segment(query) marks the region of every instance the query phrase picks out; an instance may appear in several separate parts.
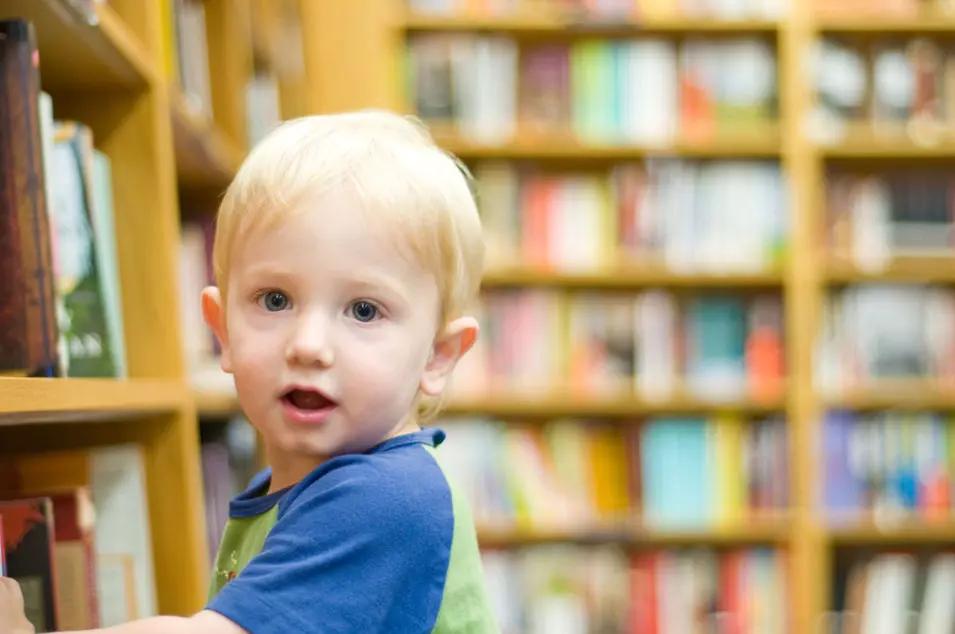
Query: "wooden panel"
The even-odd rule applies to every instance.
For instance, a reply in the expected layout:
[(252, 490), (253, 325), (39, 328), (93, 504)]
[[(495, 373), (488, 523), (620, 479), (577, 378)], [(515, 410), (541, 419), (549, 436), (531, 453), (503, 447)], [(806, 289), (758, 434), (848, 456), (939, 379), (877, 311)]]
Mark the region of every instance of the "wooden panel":
[(789, 602), (793, 632), (814, 632), (828, 601), (829, 560), (815, 512), (822, 506), (815, 500), (821, 488), (818, 476), (820, 410), (813, 383), (813, 358), (821, 299), (820, 262), (815, 256), (815, 238), (822, 234), (818, 229), (818, 213), (822, 203), (819, 190), (821, 166), (803, 129), (804, 113), (811, 111), (812, 93), (805, 67), (806, 52), (812, 49), (811, 5), (802, 2), (791, 5), (788, 19), (780, 34), (779, 55), (780, 81), (780, 113), (783, 123), (783, 167), (787, 172), (790, 219), (790, 261), (787, 268), (785, 314), (789, 385), (787, 415), (789, 442), (790, 503), (793, 510), (793, 529), (789, 563)]
[(42, 84), (45, 90), (61, 90), (80, 87), (123, 87), (140, 90), (157, 73), (146, 50), (130, 28), (107, 6), (100, 6), (97, 12), (99, 24), (88, 24), (77, 14), (64, 8), (64, 0), (0, 0), (0, 18), (20, 17), (33, 21), (40, 51)]
[(579, 19), (556, 12), (539, 11), (498, 18), (461, 15), (447, 17), (410, 14), (404, 17), (403, 27), (412, 33), (423, 32), (481, 32), (516, 36), (540, 34), (550, 34), (565, 39), (581, 36), (638, 36), (668, 34), (675, 35), (697, 34), (738, 36), (775, 34), (779, 25), (772, 21), (748, 20), (702, 20), (694, 19), (610, 21)]
[(303, 32), (305, 66), (312, 95), (308, 101), (314, 112), (331, 113), (373, 107), (400, 109), (401, 104), (398, 71), (400, 43), (401, 2), (393, 0), (300, 0), (300, 7)]
[(572, 397), (563, 392), (556, 392), (551, 395), (543, 395), (539, 397), (494, 395), (476, 400), (452, 400), (445, 409), (444, 416), (465, 416), (484, 415), (506, 419), (576, 417), (588, 417), (621, 418), (667, 414), (711, 414), (719, 412), (769, 413), (783, 410), (786, 404), (781, 400), (729, 400), (722, 402), (699, 399), (686, 395), (678, 395), (673, 398), (652, 401), (634, 397)]
[(654, 548), (700, 546), (733, 546), (778, 545), (784, 543), (789, 537), (789, 524), (782, 522), (761, 522), (757, 521), (745, 526), (719, 529), (690, 531), (674, 531), (634, 528), (608, 529), (589, 529), (577, 531), (545, 529), (519, 529), (478, 527), (478, 539), (483, 548), (520, 548), (548, 544), (615, 544), (632, 548)]
[[(566, 417), (582, 417), (621, 418), (665, 414), (711, 414), (719, 412), (740, 412), (752, 414), (761, 414), (781, 411), (786, 407), (783, 399), (710, 401), (698, 399), (683, 395), (657, 401), (650, 401), (628, 396), (600, 398), (571, 397), (562, 392), (537, 396), (503, 395), (492, 395), (484, 398), (451, 400), (441, 414), (449, 420), (455, 417), (483, 415), (495, 417), (519, 419), (524, 418), (543, 419)], [(240, 412), (238, 402), (232, 394), (211, 394), (199, 392), (194, 395), (199, 415), (209, 418), (227, 418)]]
[(145, 2), (141, 0), (109, 0), (108, 5), (130, 29), (136, 36), (148, 55), (152, 66), (158, 70), (161, 66), (163, 43), (161, 39), (162, 29), (158, 28), (160, 17), (160, 4), (155, 1)]
[(854, 284), (866, 282), (893, 283), (930, 283), (951, 284), (955, 283), (955, 257), (949, 256), (937, 257), (896, 257), (884, 269), (874, 270), (864, 270), (845, 262), (831, 262), (826, 269), (826, 280), (833, 284)]
[(175, 90), (171, 91), (172, 116), (177, 175), (181, 194), (207, 194), (213, 200), (223, 192), (236, 173), (243, 159), (243, 153), (228, 135), (224, 134), (212, 121), (192, 115), (187, 109), (179, 92)]
[(663, 146), (644, 146), (584, 143), (572, 133), (537, 135), (528, 135), (518, 131), (513, 140), (499, 144), (486, 144), (470, 140), (457, 134), (452, 126), (438, 123), (429, 123), (428, 127), (434, 139), (442, 148), (464, 159), (482, 159), (486, 158), (509, 159), (612, 161), (622, 161), (639, 159), (652, 155), (678, 156), (694, 158), (725, 157), (755, 157), (778, 158), (781, 152), (779, 126), (774, 124), (764, 125), (754, 125), (736, 134), (724, 134), (710, 140), (696, 141), (677, 139), (674, 143)]
[(73, 420), (131, 419), (150, 413), (174, 411), (186, 404), (191, 395), (180, 381), (145, 380), (117, 381), (102, 379), (62, 379), (0, 378), (0, 425)]
[(833, 408), (841, 408), (864, 411), (888, 410), (902, 412), (930, 411), (934, 410), (955, 411), (955, 384), (950, 381), (942, 381), (927, 379), (873, 380), (871, 387), (845, 390), (843, 393), (824, 399), (826, 405)]
[(611, 269), (589, 273), (565, 273), (521, 268), (507, 269), (492, 269), (485, 273), (481, 282), (484, 289), (514, 287), (542, 287), (572, 289), (611, 290), (636, 290), (651, 287), (702, 289), (706, 288), (731, 289), (780, 289), (783, 282), (782, 274), (767, 273), (763, 274), (683, 275), (657, 267), (649, 266), (635, 266), (631, 268)]
[(159, 611), (164, 614), (191, 615), (203, 608), (208, 591), (208, 550), (206, 540), (204, 505), (198, 430), (194, 410), (189, 406), (176, 415), (161, 420), (156, 433), (146, 447), (146, 467)]
[(230, 139), (237, 150), (244, 153), (248, 146), (245, 100), (245, 88), (254, 70), (251, 37), (250, 17), (248, 0), (207, 0), (206, 5), (207, 39), (210, 68), (215, 70), (210, 75), (213, 117), (218, 127)]
[(163, 89), (140, 95), (92, 93), (54, 95), (57, 118), (74, 118), (92, 126), (96, 143), (111, 159), (113, 175), (114, 209), (129, 371), (132, 377), (179, 377), (183, 373), (179, 316), (178, 267), (179, 219), (175, 180), (168, 98)]

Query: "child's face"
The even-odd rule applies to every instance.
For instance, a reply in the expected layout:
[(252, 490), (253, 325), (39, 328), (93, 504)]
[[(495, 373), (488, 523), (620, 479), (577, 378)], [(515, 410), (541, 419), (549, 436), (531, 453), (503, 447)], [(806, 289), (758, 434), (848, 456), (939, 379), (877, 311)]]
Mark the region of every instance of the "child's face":
[[(447, 354), (434, 354), (439, 311), (439, 292), (433, 275), (402, 255), (383, 227), (369, 224), (346, 194), (327, 197), (270, 230), (242, 237), (230, 261), (226, 331), (223, 344), (223, 369), (234, 374), (239, 401), (249, 419), (263, 433), (273, 460), (305, 456), (323, 459), (342, 453), (363, 451), (406, 429), (419, 386), (426, 392), (440, 390), (455, 358), (448, 363)], [(460, 354), (467, 345), (454, 348)]]

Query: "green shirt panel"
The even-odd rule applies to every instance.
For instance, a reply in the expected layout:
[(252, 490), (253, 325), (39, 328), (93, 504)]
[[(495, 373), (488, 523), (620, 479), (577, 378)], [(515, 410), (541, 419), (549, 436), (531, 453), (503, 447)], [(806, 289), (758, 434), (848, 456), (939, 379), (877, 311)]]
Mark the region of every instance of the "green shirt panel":
[(267, 511), (259, 515), (245, 518), (230, 518), (225, 527), (218, 551), (210, 583), (209, 596), (210, 601), (224, 586), (241, 572), (253, 557), (261, 551), (265, 540), (277, 520), (278, 504), (275, 504)]

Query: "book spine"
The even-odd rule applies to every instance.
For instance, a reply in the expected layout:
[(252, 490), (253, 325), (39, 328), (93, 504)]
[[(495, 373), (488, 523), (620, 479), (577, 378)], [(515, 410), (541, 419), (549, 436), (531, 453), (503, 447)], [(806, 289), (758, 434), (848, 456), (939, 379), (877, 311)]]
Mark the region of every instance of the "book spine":
[(45, 194), (39, 119), (39, 56), (32, 24), (22, 20), (0, 21), (0, 183), (0, 278), (12, 287), (0, 294), (0, 372), (52, 377), (59, 375), (56, 345), (57, 337), (49, 219)]

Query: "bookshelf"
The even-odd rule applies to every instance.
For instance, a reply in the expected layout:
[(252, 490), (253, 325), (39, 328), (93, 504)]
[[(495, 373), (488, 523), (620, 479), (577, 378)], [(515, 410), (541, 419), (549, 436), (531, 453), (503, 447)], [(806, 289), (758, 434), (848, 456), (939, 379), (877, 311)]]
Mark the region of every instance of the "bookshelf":
[(97, 6), (92, 16), (83, 14), (67, 1), (0, 1), (0, 18), (28, 18), (34, 25), (40, 53), (42, 88), (53, 96), (57, 118), (81, 121), (92, 129), (98, 147), (111, 159), (114, 182), (115, 228), (125, 330), (127, 380), (1, 378), (0, 397), (3, 423), (0, 432), (2, 452), (22, 454), (131, 442), (142, 445), (151, 526), (157, 605), (165, 613), (188, 614), (201, 606), (206, 576), (202, 512), (194, 407), (182, 379), (179, 324), (168, 315), (179, 303), (173, 256), (178, 229), (175, 170), (167, 88), (160, 79), (155, 29), (158, 25), (158, 8), (128, 1)]
[[(106, 267), (116, 276), (122, 362), (100, 379), (76, 375), (36, 379), (18, 371), (0, 377), (0, 484), (7, 497), (65, 489), (89, 491), (97, 508), (96, 530), (86, 527), (83, 539), (92, 540), (99, 583), (119, 583), (101, 597), (94, 586), (75, 591), (93, 594), (56, 604), (62, 629), (92, 629), (89, 612), (80, 616), (78, 605), (98, 600), (101, 626), (153, 613), (191, 615), (206, 603), (210, 558), (199, 418), (183, 347), (178, 253), (182, 215), (211, 207), (237, 170), (248, 147), (245, 89), (253, 73), (281, 73), (280, 88), (290, 104), (302, 111), (301, 79), (273, 43), (285, 32), (278, 3), (241, 0), (175, 3), (193, 12), (185, 19), (173, 13), (173, 1), (0, 0), (0, 18), (30, 21), (38, 49), (40, 88), (52, 104), (51, 126), (56, 120), (56, 145), (64, 141), (61, 122), (74, 122), (89, 135), (96, 159), (93, 180), (105, 174), (105, 191), (97, 180), (80, 198), (98, 251), (111, 243), (93, 209), (110, 208), (116, 250)], [(44, 165), (50, 209), (63, 200), (63, 170)], [(198, 54), (209, 59), (208, 83), (192, 74)], [(130, 543), (128, 515), (139, 510), (145, 513)], [(184, 48), (185, 32), (206, 42), (201, 48)], [(96, 348), (85, 338), (84, 355)], [(101, 523), (117, 533), (98, 532)], [(49, 220), (60, 222), (59, 207)], [(69, 355), (81, 354), (68, 344)]]
[[(489, 268), (484, 280), (484, 292), (519, 291), (638, 293), (661, 288), (682, 296), (701, 292), (776, 293), (783, 297), (787, 370), (784, 394), (762, 400), (746, 397), (716, 402), (677, 391), (668, 398), (655, 400), (631, 395), (577, 397), (561, 391), (454, 399), (446, 411), (450, 418), (516, 420), (529, 427), (564, 418), (597, 419), (606, 424), (640, 428), (642, 419), (655, 416), (736, 414), (754, 418), (783, 412), (788, 432), (789, 505), (781, 523), (753, 523), (725, 529), (651, 531), (638, 527), (576, 531), (557, 528), (483, 528), (483, 544), (495, 551), (542, 544), (615, 544), (638, 550), (660, 546), (781, 546), (788, 554), (787, 597), (792, 631), (817, 632), (831, 606), (834, 584), (846, 582), (833, 571), (846, 549), (869, 547), (943, 546), (952, 544), (951, 519), (904, 519), (880, 524), (863, 518), (843, 524), (830, 523), (824, 509), (825, 475), (822, 465), (827, 411), (850, 411), (859, 415), (888, 416), (951, 412), (955, 407), (949, 378), (896, 378), (828, 392), (816, 384), (816, 350), (824, 325), (822, 317), (830, 293), (864, 284), (953, 285), (952, 253), (895, 257), (875, 268), (832, 256), (825, 249), (827, 190), (833, 169), (859, 169), (873, 174), (907, 165), (949, 166), (955, 151), (950, 127), (915, 129), (850, 119), (835, 129), (816, 129), (810, 116), (818, 102), (807, 60), (819, 40), (826, 37), (861, 47), (871, 64), (873, 43), (927, 37), (949, 42), (955, 35), (955, 15), (903, 2), (859, 14), (827, 12), (841, 3), (790, 2), (779, 20), (761, 16), (724, 20), (652, 13), (644, 18), (598, 19), (553, 8), (560, 3), (525, 1), (518, 10), (492, 15), (480, 10), (425, 14), (407, 10), (403, 1), (359, 0), (344, 6), (316, 2), (303, 10), (303, 24), (311, 40), (305, 47), (311, 110), (323, 113), (375, 105), (415, 113), (415, 103), (408, 96), (408, 43), (415, 38), (449, 35), (506, 38), (523, 52), (538, 45), (649, 38), (678, 43), (700, 37), (722, 42), (746, 36), (771, 43), (777, 60), (777, 118), (700, 137), (678, 132), (666, 143), (586, 139), (570, 130), (533, 131), (519, 121), (512, 132), (492, 141), (461, 133), (459, 125), (438, 119), (427, 120), (437, 142), (469, 163), (508, 162), (556, 171), (604, 170), (616, 164), (671, 159), (703, 162), (732, 159), (777, 161), (787, 178), (788, 250), (781, 266), (757, 272), (723, 274), (705, 268), (677, 274), (660, 265), (607, 265), (603, 269), (578, 271), (505, 264)], [(213, 417), (234, 413), (234, 399), (207, 394), (199, 396), (199, 409)], [(348, 77), (368, 78), (360, 84), (349, 84)], [(669, 6), (668, 2), (644, 2), (649, 7)]]

